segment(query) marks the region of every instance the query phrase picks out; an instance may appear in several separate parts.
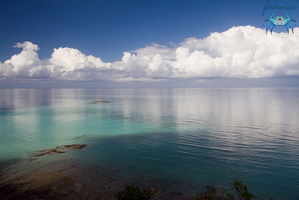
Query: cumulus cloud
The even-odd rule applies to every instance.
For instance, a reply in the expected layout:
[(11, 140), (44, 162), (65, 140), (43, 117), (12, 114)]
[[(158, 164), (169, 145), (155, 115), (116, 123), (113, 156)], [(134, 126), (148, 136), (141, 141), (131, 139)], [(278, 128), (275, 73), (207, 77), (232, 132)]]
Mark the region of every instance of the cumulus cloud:
[(29, 42), (19, 43), (14, 47), (22, 48), (21, 53), (14, 55), (3, 63), (0, 63), (0, 78), (26, 78), (30, 79), (35, 78), (62, 80), (153, 80), (173, 78), (198, 78), (217, 77), (240, 78), (261, 78), (277, 76), (299, 76), (299, 53), (298, 49), (299, 43), (299, 29), (295, 28), (295, 34), (288, 35), (284, 33), (280, 33), (266, 34), (264, 30), (250, 26), (240, 26), (238, 27), (233, 27), (226, 31), (221, 33), (212, 33), (207, 37), (202, 39), (192, 38), (188, 38), (179, 45), (175, 47), (169, 47), (153, 44), (136, 50), (132, 52), (125, 52), (121, 60), (116, 62), (106, 63), (99, 58), (90, 55), (88, 56), (76, 49), (70, 48), (62, 48), (54, 49), (50, 59), (40, 60), (37, 53), (38, 46)]

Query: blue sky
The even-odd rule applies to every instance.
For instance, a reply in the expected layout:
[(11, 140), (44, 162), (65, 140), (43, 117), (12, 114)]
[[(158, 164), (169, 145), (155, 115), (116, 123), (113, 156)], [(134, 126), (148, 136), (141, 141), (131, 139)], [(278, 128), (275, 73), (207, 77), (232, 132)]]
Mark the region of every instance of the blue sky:
[(264, 18), (261, 14), (263, 7), (266, 1), (256, 0), (257, 1), (239, 0), (218, 1), (214, 0), (209, 1), (191, 0), (1, 0), (0, 6), (1, 30), (0, 45), (1, 43), (0, 56), (1, 62), (9, 57), (18, 50), (12, 48), (17, 42), (30, 41), (39, 45), (40, 49), (39, 54), (41, 58), (48, 58), (54, 48), (63, 47), (70, 47), (80, 49), (83, 53), (100, 57), (105, 61), (115, 61), (121, 59), (123, 51), (131, 51), (151, 43), (156, 43), (162, 45), (169, 45), (170, 42), (177, 44), (189, 37), (195, 37), (200, 38), (208, 36), (210, 32), (221, 32), (226, 30), (233, 26), (248, 25), (260, 27)]
[[(188, 38), (197, 38), (196, 44), (202, 39), (209, 37), (211, 33), (222, 33), (234, 27), (244, 27), (248, 25), (253, 27), (260, 28), (264, 21), (269, 16), (270, 10), (262, 17), (262, 12), (268, 0), (229, 0), (225, 1), (219, 0), (202, 1), (198, 0), (0, 0), (0, 62), (4, 63), (14, 55), (18, 55), (23, 50), (28, 48), (20, 44), (27, 41), (39, 46), (32, 52), (37, 52), (39, 61), (44, 61), (51, 58), (54, 49), (67, 48), (80, 51), (85, 56), (91, 55), (106, 63), (110, 63), (114, 66), (119, 65), (112, 62), (121, 62), (124, 57), (124, 52), (134, 52), (151, 45), (156, 44), (170, 48), (169, 52), (178, 47)], [(280, 0), (278, 4), (291, 6), (295, 4), (298, 8), (289, 12), (294, 19), (299, 19), (299, 1), (295, 0), (284, 1)], [(285, 15), (285, 12), (277, 11), (276, 14)], [(276, 28), (275, 31), (282, 32), (283, 28)], [(12, 48), (20, 42), (19, 48)], [(274, 0), (267, 4), (273, 4)], [(139, 75), (132, 78), (140, 78)], [(61, 51), (61, 55), (66, 53)], [(12, 66), (14, 62), (9, 62)], [(24, 78), (24, 74), (19, 77)]]

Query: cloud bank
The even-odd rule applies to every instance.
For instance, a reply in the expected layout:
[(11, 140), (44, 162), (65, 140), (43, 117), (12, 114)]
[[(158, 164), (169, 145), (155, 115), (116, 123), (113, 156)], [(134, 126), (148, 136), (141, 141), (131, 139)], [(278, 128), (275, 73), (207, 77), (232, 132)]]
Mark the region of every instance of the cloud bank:
[(76, 49), (66, 47), (62, 48), (54, 49), (50, 58), (45, 60), (40, 60), (37, 52), (39, 49), (37, 45), (27, 41), (14, 46), (17, 48), (23, 48), (21, 52), (0, 64), (0, 79), (40, 79), (63, 80), (112, 80), (117, 81), (140, 80), (156, 80), (176, 78), (186, 79), (191, 78), (263, 78), (279, 76), (299, 76), (299, 28), (295, 28), (295, 34), (278, 33), (266, 34), (264, 30), (250, 26), (238, 26), (221, 33), (212, 33), (207, 37), (202, 39), (192, 38), (188, 38), (179, 45), (175, 47), (169, 47), (153, 44), (136, 50), (132, 52), (124, 52), (121, 61), (106, 63), (99, 58), (89, 55), (88, 56)]

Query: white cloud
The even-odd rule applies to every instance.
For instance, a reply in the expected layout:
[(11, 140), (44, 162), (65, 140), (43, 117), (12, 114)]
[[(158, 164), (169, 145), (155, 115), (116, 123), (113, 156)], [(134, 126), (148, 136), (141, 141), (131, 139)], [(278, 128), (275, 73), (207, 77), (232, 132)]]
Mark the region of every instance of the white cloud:
[(98, 68), (104, 68), (108, 66), (103, 62), (102, 62), (100, 58), (98, 58), (91, 56), (87, 56), (80, 52), (79, 50), (70, 48), (60, 48), (58, 49), (54, 49), (54, 53), (53, 51), (52, 56), (49, 60), (53, 65), (61, 67), (66, 71), (72, 71), (78, 69), (83, 69), (87, 67)]
[(290, 76), (299, 75), (299, 29), (295, 28), (295, 34), (278, 33), (266, 34), (264, 30), (250, 26), (238, 26), (221, 33), (213, 33), (209, 36), (203, 39), (189, 38), (176, 47), (167, 47), (156, 44), (153, 44), (136, 50), (132, 52), (125, 52), (121, 61), (106, 63), (99, 58), (90, 55), (88, 56), (76, 49), (70, 48), (59, 48), (54, 50), (50, 58), (46, 60), (39, 60), (37, 52), (38, 46), (30, 42), (18, 43), (15, 47), (22, 48), (21, 53), (13, 56), (8, 60), (0, 64), (0, 78), (35, 78), (66, 80), (100, 80), (100, 79), (121, 81), (130, 80), (152, 80), (172, 78), (194, 78), (217, 77), (240, 78), (260, 78), (278, 76)]
[(2, 71), (6, 76), (27, 77), (28, 75), (30, 70), (35, 67), (37, 66), (39, 61), (37, 52), (38, 48), (38, 46), (29, 42), (26, 42), (22, 43), (17, 43), (14, 47), (20, 48), (24, 48), (22, 52), (16, 55), (14, 55), (8, 60), (1, 64), (1, 74), (2, 76)]
[(111, 64), (102, 62), (102, 60), (93, 56), (87, 56), (83, 54), (83, 53), (76, 49), (70, 48), (61, 48), (53, 50), (52, 57), (47, 61), (51, 64), (50, 68), (52, 72), (55, 76), (51, 78), (64, 79), (86, 80), (99, 79), (105, 79), (107, 78), (105, 73), (110, 70)]

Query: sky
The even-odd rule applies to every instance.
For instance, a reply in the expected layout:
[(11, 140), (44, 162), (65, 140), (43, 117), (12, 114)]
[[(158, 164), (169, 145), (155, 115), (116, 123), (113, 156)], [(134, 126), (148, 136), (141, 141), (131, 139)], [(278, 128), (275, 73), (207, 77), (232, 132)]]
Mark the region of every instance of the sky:
[(292, 19), (299, 20), (299, 0), (229, 0), (225, 1), (219, 0), (202, 1), (198, 0), (0, 0), (0, 88), (29, 86), (27, 87), (59, 87), (122, 87), (217, 87), (222, 86), (233, 87), (244, 86), (253, 87), (284, 86), (299, 87), (299, 29), (294, 27), (294, 34), (287, 34), (283, 27), (275, 27), (272, 33), (266, 33), (267, 26), (261, 28), (274, 10), (273, 17), (280, 16), (287, 17), (286, 10)]

